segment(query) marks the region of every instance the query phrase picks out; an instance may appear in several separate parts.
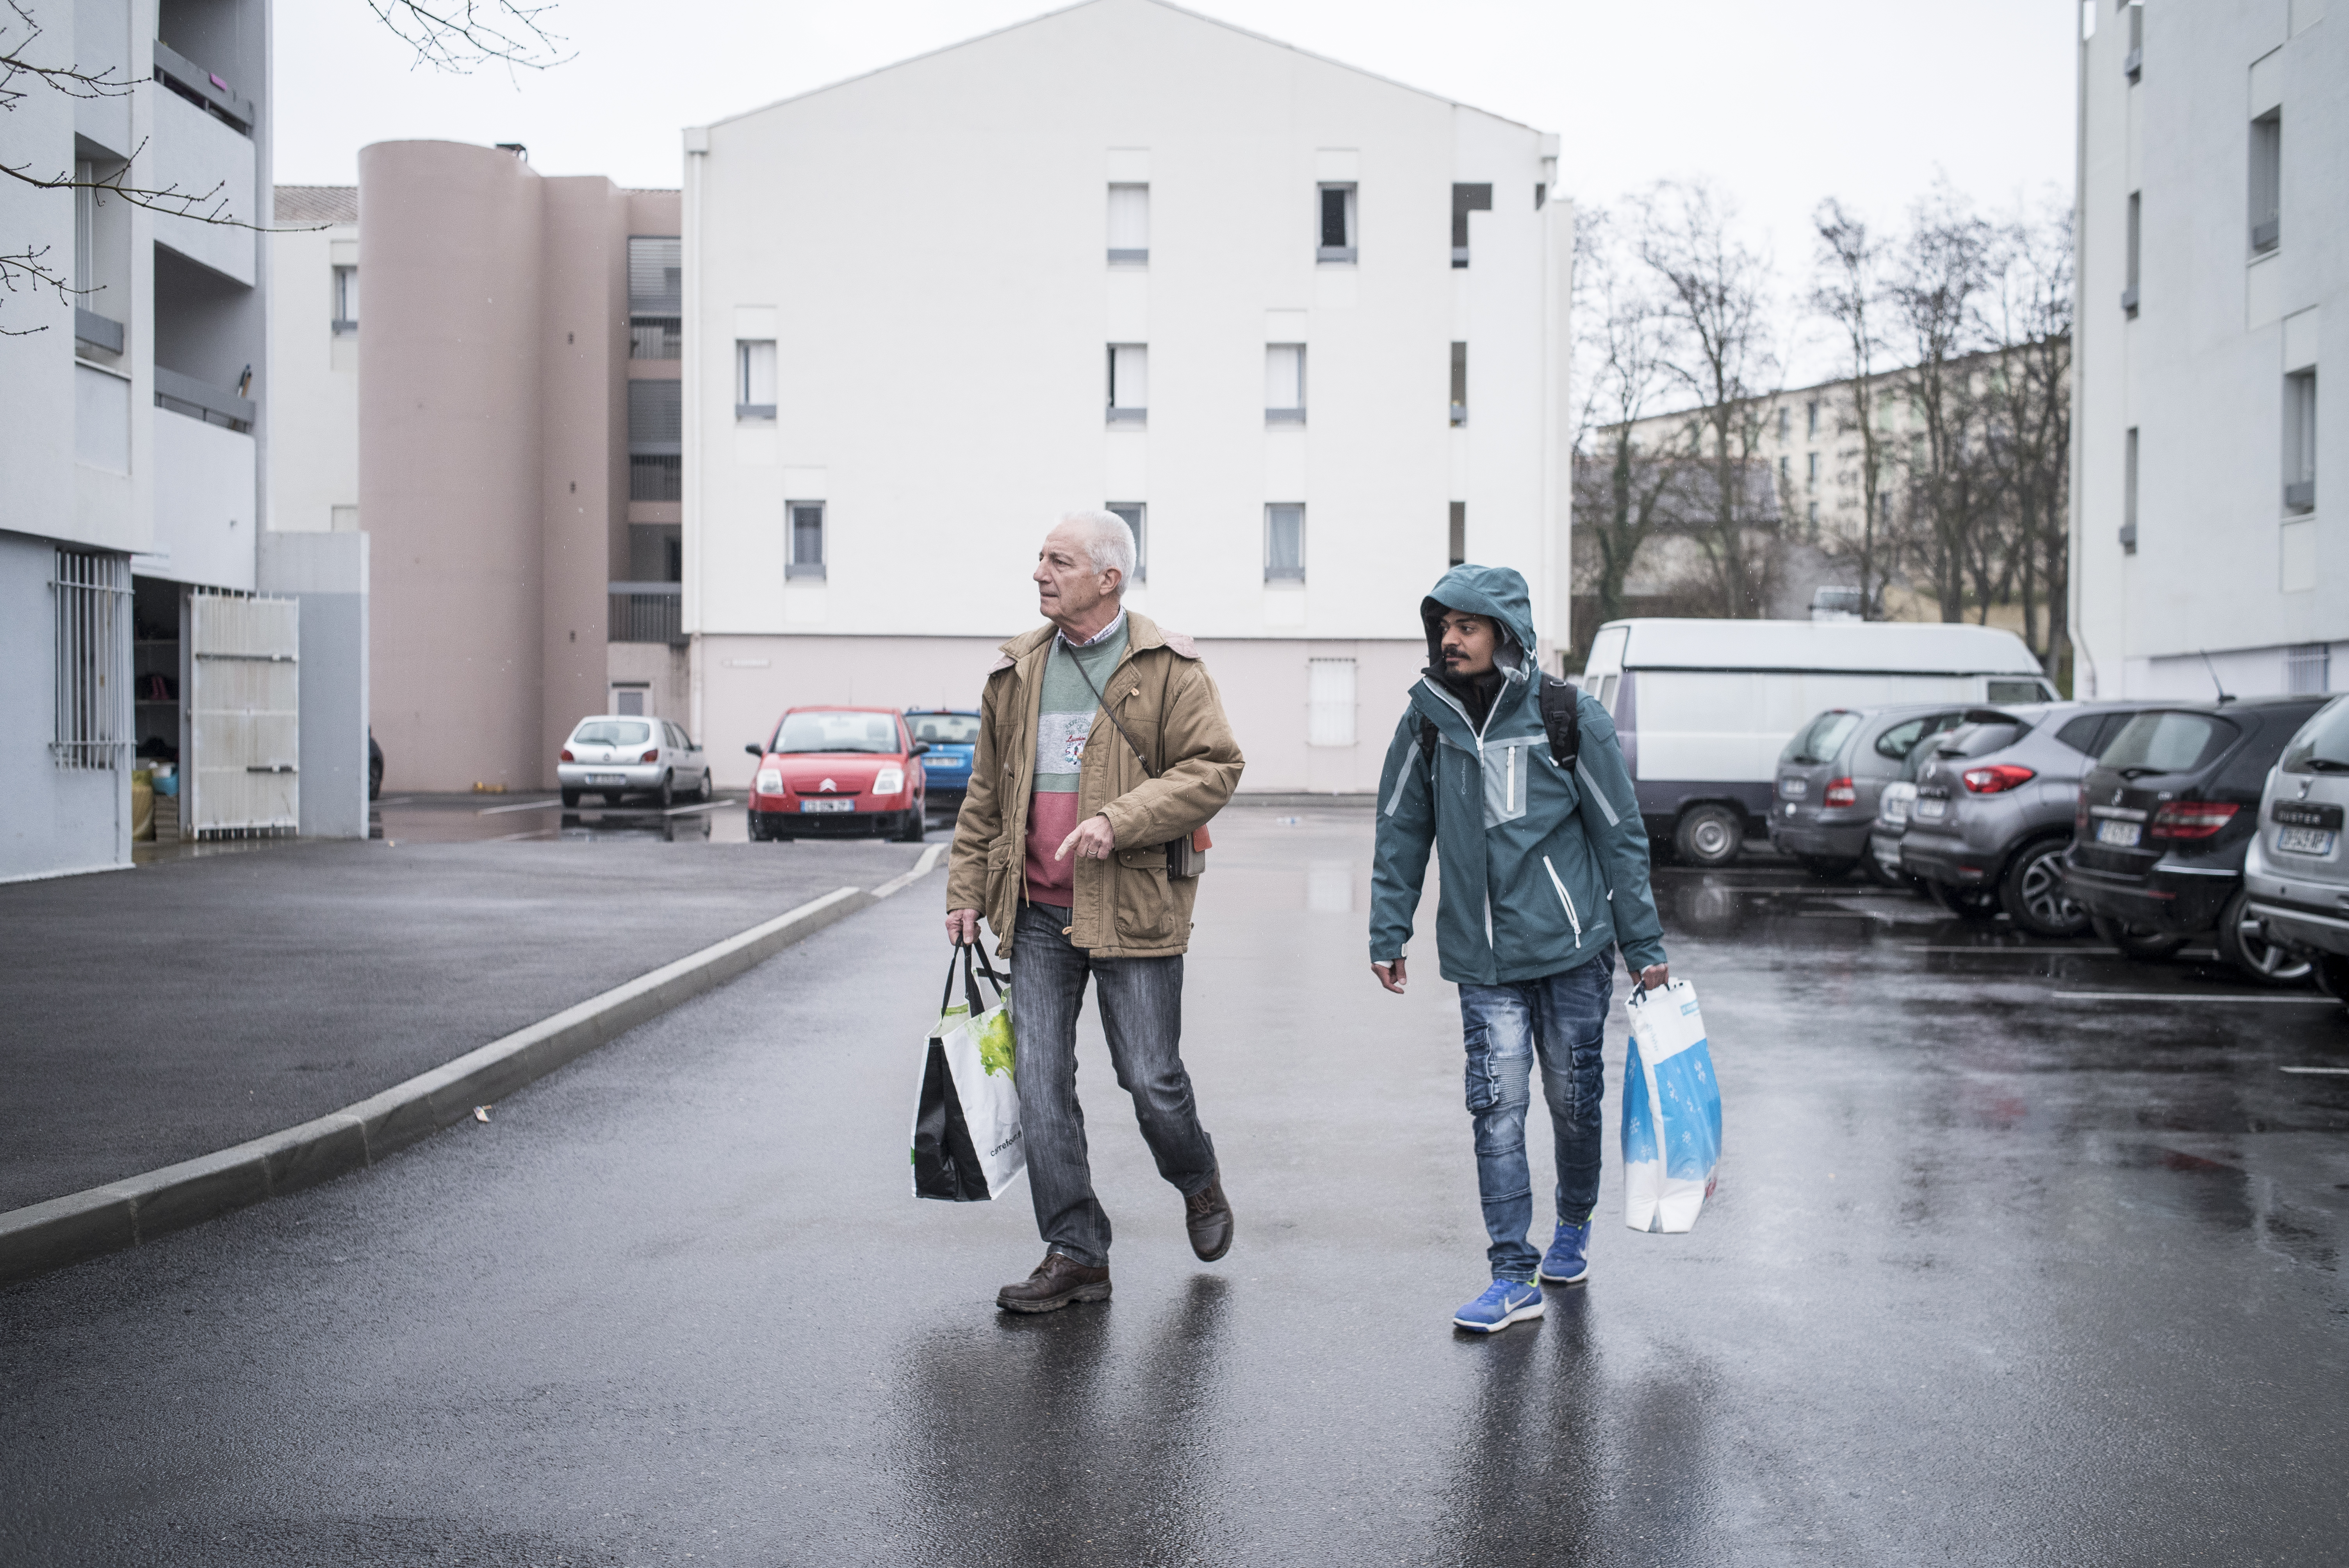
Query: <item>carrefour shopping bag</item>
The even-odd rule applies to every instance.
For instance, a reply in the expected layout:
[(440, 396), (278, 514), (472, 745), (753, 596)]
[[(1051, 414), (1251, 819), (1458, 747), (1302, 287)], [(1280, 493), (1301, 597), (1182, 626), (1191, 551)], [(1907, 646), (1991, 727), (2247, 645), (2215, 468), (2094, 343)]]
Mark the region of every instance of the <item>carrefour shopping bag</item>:
[(1713, 1191), (1723, 1137), (1722, 1105), (1700, 1009), (1692, 985), (1676, 979), (1661, 988), (1636, 991), (1627, 1003), (1630, 1029), (1620, 1116), (1628, 1226), (1640, 1232), (1685, 1233), (1692, 1228), (1703, 1202)]
[[(912, 1188), (916, 1196), (957, 1202), (985, 1201), (999, 1194), (1024, 1169), (1025, 1158), (1015, 1072), (1015, 1040), (1003, 981), (975, 944), (959, 949), (966, 997), (949, 1007), (954, 986), (954, 960), (951, 955), (940, 1016), (926, 1043), (911, 1144)], [(977, 980), (981, 973), (994, 989), (994, 1005), (984, 1006)]]

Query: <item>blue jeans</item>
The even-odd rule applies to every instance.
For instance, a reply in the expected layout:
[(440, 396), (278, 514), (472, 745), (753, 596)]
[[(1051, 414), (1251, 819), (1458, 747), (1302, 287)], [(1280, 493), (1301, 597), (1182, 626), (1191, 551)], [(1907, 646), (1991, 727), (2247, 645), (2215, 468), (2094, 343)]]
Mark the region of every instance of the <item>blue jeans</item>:
[(1596, 1208), (1600, 1174), (1603, 1035), (1611, 997), (1613, 950), (1569, 970), (1530, 981), (1492, 985), (1459, 985), (1466, 1058), (1466, 1102), (1473, 1119), (1481, 1202), (1490, 1243), (1488, 1255), (1494, 1278), (1531, 1283), (1543, 1254), (1526, 1240), (1534, 1212), (1525, 1140), (1531, 1068), (1537, 1057), (1555, 1141), (1557, 1212), (1560, 1223), (1584, 1223)]
[(1118, 1083), (1132, 1097), (1140, 1129), (1162, 1176), (1187, 1197), (1207, 1187), (1217, 1171), (1214, 1146), (1199, 1120), (1190, 1079), (1179, 1055), (1183, 956), (1096, 959), (1064, 935), (1068, 910), (1023, 902), (1018, 913), (1010, 990), (1017, 1046), (1016, 1070), (1030, 1189), (1040, 1232), (1048, 1247), (1090, 1267), (1107, 1264), (1112, 1224), (1092, 1187), (1083, 1114), (1076, 1094), (1076, 1028), (1089, 976), (1099, 992), (1105, 1038)]

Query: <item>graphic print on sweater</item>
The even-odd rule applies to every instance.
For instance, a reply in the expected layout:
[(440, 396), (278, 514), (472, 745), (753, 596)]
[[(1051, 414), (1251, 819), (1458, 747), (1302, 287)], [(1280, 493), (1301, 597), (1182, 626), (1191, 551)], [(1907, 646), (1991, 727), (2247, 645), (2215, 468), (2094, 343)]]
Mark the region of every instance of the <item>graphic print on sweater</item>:
[(1080, 788), (1083, 754), (1100, 707), (1092, 686), (1105, 686), (1127, 648), (1127, 629), (1122, 614), (1103, 640), (1078, 651), (1056, 635), (1048, 655), (1041, 688), (1023, 876), (1030, 902), (1062, 906), (1071, 905), (1075, 858), (1055, 859), (1058, 849), (1081, 822)]

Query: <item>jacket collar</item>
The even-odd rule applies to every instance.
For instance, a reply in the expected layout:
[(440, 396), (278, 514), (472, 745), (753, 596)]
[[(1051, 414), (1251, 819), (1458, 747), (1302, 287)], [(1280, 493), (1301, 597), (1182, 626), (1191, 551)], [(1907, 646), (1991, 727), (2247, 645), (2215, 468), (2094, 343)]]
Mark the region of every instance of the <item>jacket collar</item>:
[[(1047, 623), (1000, 644), (999, 650), (1007, 664), (1021, 662), (1049, 645), (1059, 630), (1053, 624)], [(1128, 655), (1165, 645), (1165, 637), (1154, 622), (1140, 613), (1128, 610), (1126, 614)]]

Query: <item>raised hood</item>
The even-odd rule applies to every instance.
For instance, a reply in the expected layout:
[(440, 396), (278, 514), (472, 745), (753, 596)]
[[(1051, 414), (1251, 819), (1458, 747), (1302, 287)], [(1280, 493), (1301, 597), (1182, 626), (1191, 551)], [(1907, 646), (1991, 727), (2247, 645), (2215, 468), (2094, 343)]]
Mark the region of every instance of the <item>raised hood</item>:
[[(1529, 590), (1523, 577), (1513, 569), (1462, 564), (1449, 569), (1422, 603), (1422, 618), (1427, 639), (1429, 668), (1439, 667), (1441, 636), (1439, 624), (1446, 610), (1483, 615), (1497, 622), (1504, 629), (1520, 658), (1537, 646), (1530, 616)], [(1514, 667), (1519, 658), (1500, 661)]]

